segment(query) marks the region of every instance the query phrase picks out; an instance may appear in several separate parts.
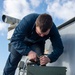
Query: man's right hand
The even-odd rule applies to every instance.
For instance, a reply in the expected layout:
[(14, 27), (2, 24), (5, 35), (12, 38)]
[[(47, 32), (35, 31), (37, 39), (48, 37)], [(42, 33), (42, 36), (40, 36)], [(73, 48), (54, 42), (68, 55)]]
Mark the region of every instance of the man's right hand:
[(37, 55), (34, 51), (30, 51), (28, 54), (28, 56), (29, 60), (34, 61), (36, 62), (37, 60)]

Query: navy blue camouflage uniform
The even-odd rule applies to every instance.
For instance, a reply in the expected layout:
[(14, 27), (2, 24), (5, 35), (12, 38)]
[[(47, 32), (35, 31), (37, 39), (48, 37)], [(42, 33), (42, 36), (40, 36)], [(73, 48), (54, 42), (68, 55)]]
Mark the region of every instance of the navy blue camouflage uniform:
[(51, 42), (53, 47), (53, 52), (47, 56), (49, 57), (51, 61), (50, 63), (55, 62), (58, 58), (63, 52), (63, 46), (60, 35), (59, 34), (58, 30), (55, 25), (54, 22), (51, 29), (48, 35), (44, 36), (45, 37), (41, 37), (36, 33), (35, 28), (35, 24), (36, 26), (35, 22), (37, 18), (39, 15), (40, 14), (36, 14), (32, 13), (34, 14), (30, 14), (24, 17), (15, 29), (15, 30), (12, 37), (10, 43), (11, 41), (11, 46), (10, 51), (11, 51), (10, 53), (4, 69), (3, 75), (14, 75), (15, 73), (15, 71), (19, 62), (22, 57), (22, 56), (27, 55), (29, 55), (27, 54), (31, 51), (30, 50), (36, 51), (35, 52), (39, 51), (38, 54), (43, 55), (44, 53), (44, 49), (45, 41), (48, 39), (50, 39)]

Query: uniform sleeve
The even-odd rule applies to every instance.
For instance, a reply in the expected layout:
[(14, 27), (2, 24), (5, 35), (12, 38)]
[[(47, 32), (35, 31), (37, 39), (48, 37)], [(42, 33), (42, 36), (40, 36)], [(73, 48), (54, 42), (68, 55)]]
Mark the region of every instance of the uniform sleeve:
[(54, 24), (53, 24), (50, 34), (51, 34), (50, 38), (52, 45), (53, 49), (52, 53), (47, 56), (50, 58), (51, 62), (55, 62), (63, 52), (63, 46), (61, 38), (59, 34), (58, 30)]
[(26, 37), (31, 29), (31, 25), (29, 24), (33, 24), (32, 23), (31, 19), (32, 21), (32, 15), (27, 15), (29, 16), (24, 17), (15, 29), (15, 30), (11, 39), (11, 44), (16, 51), (22, 55), (27, 55), (29, 53), (30, 49), (24, 42), (25, 35)]

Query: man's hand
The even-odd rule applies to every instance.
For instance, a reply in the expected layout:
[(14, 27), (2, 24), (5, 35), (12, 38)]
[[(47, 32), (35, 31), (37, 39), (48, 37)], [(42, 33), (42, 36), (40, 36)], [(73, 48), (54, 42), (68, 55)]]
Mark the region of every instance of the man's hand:
[(46, 65), (49, 61), (50, 63), (50, 59), (46, 56), (40, 56), (40, 65)]
[(29, 60), (34, 61), (36, 62), (37, 60), (37, 55), (34, 51), (30, 51), (28, 54), (28, 56)]

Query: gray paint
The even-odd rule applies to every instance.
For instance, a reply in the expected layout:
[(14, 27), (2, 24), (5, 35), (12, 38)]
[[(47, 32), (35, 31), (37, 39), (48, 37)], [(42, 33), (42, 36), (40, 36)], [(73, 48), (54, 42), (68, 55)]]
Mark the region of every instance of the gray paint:
[[(59, 32), (61, 36), (64, 47), (64, 52), (59, 58), (56, 62), (48, 64), (50, 66), (63, 66), (67, 67), (67, 71), (66, 75), (75, 75), (75, 21), (72, 23), (71, 23), (68, 25), (60, 29), (59, 28)], [(50, 53), (52, 50), (51, 44), (49, 50), (51, 50)], [(49, 43), (49, 41), (46, 42)]]

